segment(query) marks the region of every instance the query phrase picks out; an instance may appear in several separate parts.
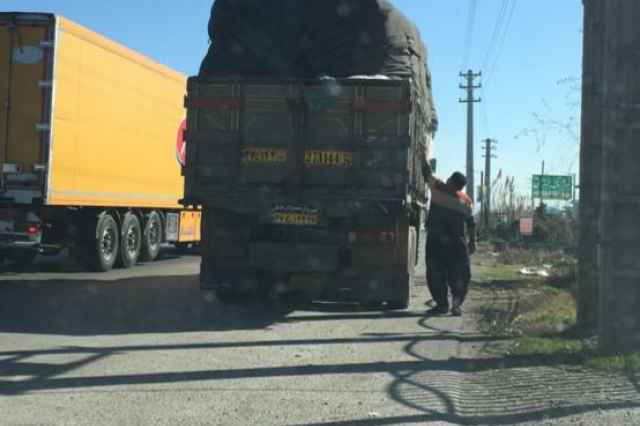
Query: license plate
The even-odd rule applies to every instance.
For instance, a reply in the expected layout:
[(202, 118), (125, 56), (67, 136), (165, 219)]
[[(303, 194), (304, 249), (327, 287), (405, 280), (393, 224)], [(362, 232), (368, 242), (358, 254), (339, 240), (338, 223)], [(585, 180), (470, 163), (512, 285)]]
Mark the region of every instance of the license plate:
[(351, 152), (335, 151), (306, 151), (304, 160), (307, 166), (320, 166), (341, 167), (348, 168), (352, 167), (353, 161), (353, 155)]
[(316, 226), (320, 224), (320, 217), (319, 213), (316, 209), (304, 208), (297, 208), (294, 207), (290, 208), (277, 208), (272, 211), (272, 220), (274, 224), (284, 225), (307, 226)]
[(283, 149), (261, 148), (250, 147), (248, 148), (244, 148), (242, 152), (242, 162), (245, 163), (283, 163), (287, 162), (288, 156), (287, 150)]

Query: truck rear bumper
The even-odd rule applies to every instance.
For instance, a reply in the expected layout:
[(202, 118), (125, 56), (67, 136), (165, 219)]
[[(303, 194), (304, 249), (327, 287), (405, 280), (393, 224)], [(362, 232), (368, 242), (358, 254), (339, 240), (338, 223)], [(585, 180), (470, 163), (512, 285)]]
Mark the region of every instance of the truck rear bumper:
[(40, 243), (40, 239), (31, 237), (27, 234), (10, 234), (6, 233), (4, 234), (0, 233), (0, 250), (7, 250), (34, 249), (39, 247)]
[(332, 272), (338, 270), (339, 266), (339, 259), (340, 247), (336, 245), (302, 244), (259, 242), (259, 243), (249, 243), (249, 255), (251, 267), (257, 269), (264, 269), (276, 271), (283, 273), (306, 272)]

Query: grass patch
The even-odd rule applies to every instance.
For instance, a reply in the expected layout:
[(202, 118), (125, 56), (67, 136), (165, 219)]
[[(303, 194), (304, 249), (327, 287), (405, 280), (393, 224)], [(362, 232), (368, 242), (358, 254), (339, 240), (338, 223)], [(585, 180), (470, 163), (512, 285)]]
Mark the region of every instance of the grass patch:
[(521, 335), (539, 336), (564, 333), (576, 326), (576, 306), (574, 298), (566, 291), (552, 287), (545, 286), (542, 290), (537, 306), (533, 307), (530, 311), (522, 313), (515, 318), (513, 324), (513, 328)]
[(631, 374), (640, 373), (640, 352), (639, 352), (618, 356), (611, 356), (607, 357), (603, 356), (594, 356), (586, 361), (585, 364), (588, 367), (600, 370), (609, 371), (623, 371)]
[[(488, 304), (479, 308), (482, 330), (491, 334), (513, 338), (513, 344), (508, 352), (512, 356), (539, 357), (553, 364), (562, 363), (566, 361), (577, 362), (585, 367), (598, 370), (634, 374), (640, 373), (640, 352), (617, 356), (603, 356), (598, 354), (594, 345), (581, 339), (573, 332), (576, 327), (576, 306), (575, 297), (577, 286), (577, 261), (573, 258), (548, 252), (533, 252), (529, 250), (510, 250), (500, 253), (494, 253), (484, 249), (478, 258), (474, 276), (481, 289), (507, 292), (500, 295), (504, 302)], [(527, 266), (541, 266), (548, 265), (551, 273), (551, 277), (545, 278), (520, 275), (520, 268)]]
[(622, 372), (628, 374), (636, 374), (640, 373), (640, 352), (630, 353), (625, 355), (613, 356), (600, 356), (594, 349), (589, 347), (584, 341), (577, 339), (569, 339), (561, 337), (532, 337), (524, 336), (516, 339), (510, 351), (510, 355), (515, 356), (536, 356), (548, 359), (555, 363), (570, 359), (578, 359), (584, 367), (596, 370), (611, 372)]
[(514, 344), (511, 353), (518, 356), (531, 356), (535, 355), (555, 357), (560, 356), (574, 356), (585, 352), (585, 345), (579, 340), (573, 340), (554, 338), (520, 337)]

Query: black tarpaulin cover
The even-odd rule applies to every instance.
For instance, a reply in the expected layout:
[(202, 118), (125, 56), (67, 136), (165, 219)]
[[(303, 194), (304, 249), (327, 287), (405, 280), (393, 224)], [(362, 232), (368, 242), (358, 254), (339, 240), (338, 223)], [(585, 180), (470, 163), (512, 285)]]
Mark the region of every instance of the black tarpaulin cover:
[(418, 94), (424, 101), (425, 111), (435, 126), (436, 121), (431, 94), (430, 76), (426, 65), (427, 52), (417, 27), (387, 0), (215, 0), (208, 27), (211, 45), (200, 69), (200, 77), (228, 77), (232, 76), (270, 78), (316, 78), (322, 76), (340, 78), (382, 75), (392, 78), (411, 78)]

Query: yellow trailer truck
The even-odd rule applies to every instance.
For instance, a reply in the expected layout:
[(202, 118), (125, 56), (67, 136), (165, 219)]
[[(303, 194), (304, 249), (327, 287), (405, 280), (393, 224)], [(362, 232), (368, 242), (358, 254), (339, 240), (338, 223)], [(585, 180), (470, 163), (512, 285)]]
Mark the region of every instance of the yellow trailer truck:
[(30, 262), (37, 253), (67, 246), (93, 269), (104, 272), (119, 264), (129, 268), (140, 260), (153, 261), (163, 241), (184, 244), (198, 242), (200, 235), (200, 215), (199, 211), (182, 209), (178, 202), (183, 193), (183, 179), (185, 116), (184, 104), (185, 76), (60, 16), (50, 14), (1, 12), (0, 17), (0, 254), (20, 263)]

